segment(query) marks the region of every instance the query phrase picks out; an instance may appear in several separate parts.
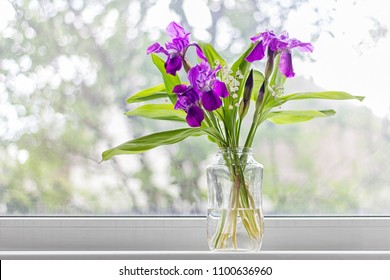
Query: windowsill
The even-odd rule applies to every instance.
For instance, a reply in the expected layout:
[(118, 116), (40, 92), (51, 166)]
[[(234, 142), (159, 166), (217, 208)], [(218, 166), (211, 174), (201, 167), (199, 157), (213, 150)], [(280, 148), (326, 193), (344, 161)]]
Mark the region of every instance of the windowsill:
[(0, 259), (18, 260), (23, 259), (39, 260), (40, 259), (67, 260), (81, 260), (85, 259), (92, 260), (106, 259), (115, 260), (177, 260), (226, 260), (235, 259), (244, 260), (300, 260), (304, 259), (319, 260), (390, 260), (390, 251), (262, 251), (258, 253), (217, 253), (206, 251), (191, 251), (187, 252), (181, 251), (0, 251)]
[(64, 217), (55, 218), (31, 217), (2, 217), (0, 221), (0, 259), (255, 259), (390, 259), (390, 217), (266, 217), (264, 238), (261, 253), (215, 253), (208, 251), (206, 232), (206, 219), (202, 217), (153, 218), (137, 217)]

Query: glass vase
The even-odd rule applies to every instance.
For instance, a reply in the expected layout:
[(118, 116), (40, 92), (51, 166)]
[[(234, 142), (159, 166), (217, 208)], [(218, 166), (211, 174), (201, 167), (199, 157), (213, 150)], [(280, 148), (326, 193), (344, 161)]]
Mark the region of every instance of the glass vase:
[(207, 167), (208, 199), (207, 230), (208, 243), (211, 250), (216, 251), (259, 251), (261, 247), (263, 235), (262, 186), (263, 166), (254, 160), (251, 148), (223, 148), (218, 153), (215, 162)]

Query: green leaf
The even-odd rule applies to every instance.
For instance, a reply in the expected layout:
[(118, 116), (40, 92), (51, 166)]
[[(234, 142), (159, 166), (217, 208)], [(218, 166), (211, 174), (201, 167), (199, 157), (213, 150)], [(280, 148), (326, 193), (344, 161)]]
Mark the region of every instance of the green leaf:
[(226, 145), (226, 143), (222, 136), (219, 132), (215, 127), (204, 127), (202, 126), (203, 129), (206, 134), (208, 134), (209, 138), (212, 138), (212, 142), (215, 142), (215, 140), (219, 141), (221, 143)]
[(131, 104), (132, 103), (141, 102), (158, 99), (163, 98), (168, 98), (168, 94), (166, 92), (165, 86), (164, 84), (160, 84), (155, 86), (138, 92), (139, 93), (134, 94), (127, 99), (127, 103)]
[(172, 91), (174, 87), (175, 86), (182, 83), (181, 82), (179, 76), (177, 75), (174, 76), (166, 73), (166, 70), (164, 65), (165, 63), (160, 57), (152, 53), (151, 55), (152, 57), (153, 62), (159, 70), (162, 76), (168, 96), (172, 103), (173, 104), (177, 103), (176, 102), (177, 97)]
[(235, 61), (231, 68), (233, 75), (235, 75), (238, 69), (239, 69), (244, 76), (246, 75), (249, 70), (251, 63), (250, 63), (244, 59), (248, 56), (248, 55), (253, 49), (255, 45), (253, 44), (251, 44), (249, 48)]
[[(251, 43), (251, 46), (235, 61), (231, 68), (232, 72), (232, 74), (234, 77), (239, 69), (240, 71), (244, 77), (247, 77), (250, 69), (251, 63), (250, 63), (245, 59), (248, 55), (253, 49), (255, 45)], [(243, 80), (240, 81), (240, 83), (239, 88), (237, 92), (238, 96), (241, 98), (243, 94), (245, 82), (244, 78)]]
[(199, 136), (207, 134), (202, 128), (182, 128), (180, 129), (160, 132), (137, 138), (122, 144), (116, 147), (107, 150), (103, 152), (102, 156), (102, 160), (108, 160), (117, 155), (128, 154), (135, 154), (142, 153), (151, 149), (164, 145), (168, 145), (176, 143), (181, 141), (191, 136)]
[(186, 114), (184, 111), (180, 110), (175, 110), (172, 104), (146, 104), (137, 108), (126, 113), (127, 116), (138, 116), (151, 119), (164, 120), (177, 121), (181, 121), (185, 122), (186, 120)]
[(226, 61), (223, 59), (213, 47), (211, 44), (205, 43), (199, 43), (199, 47), (200, 46), (209, 62), (209, 64), (213, 67), (215, 67), (216, 63), (214, 62), (219, 61), (219, 65), (223, 66), (227, 65)]
[(253, 101), (256, 101), (257, 99), (260, 88), (264, 81), (264, 77), (262, 73), (256, 70), (254, 70), (253, 73), (254, 87), (253, 85), (252, 93), (251, 97)]
[(274, 60), (274, 64), (273, 69), (268, 81), (268, 86), (267, 88), (264, 107), (267, 108), (271, 108), (279, 106), (285, 102), (282, 101), (280, 105), (279, 103), (282, 99), (279, 97), (283, 95), (284, 85), (287, 79), (285, 75), (280, 72), (279, 67), (280, 55), (277, 55), (275, 59)]
[(325, 91), (323, 92), (309, 92), (295, 93), (283, 96), (280, 99), (281, 104), (285, 103), (285, 102), (293, 100), (310, 99), (320, 99), (339, 100), (343, 100), (356, 99), (360, 101), (363, 101), (364, 97), (362, 96), (354, 96), (346, 92), (340, 91)]
[[(241, 74), (246, 78), (248, 77), (248, 73), (250, 69), (250, 63), (245, 60), (247, 56), (252, 50), (254, 48), (254, 44), (251, 44), (247, 50), (235, 61), (230, 69), (232, 71), (231, 75), (236, 76), (237, 70), (240, 70)], [(229, 105), (233, 103), (232, 99), (229, 95), (229, 97), (223, 100), (223, 112), (224, 120), (223, 120), (228, 131), (233, 131), (235, 120), (235, 116), (238, 115), (233, 112), (236, 110), (230, 110)], [(244, 91), (245, 79), (241, 79), (239, 87), (237, 91), (238, 98), (237, 100), (241, 99)]]
[(296, 110), (288, 110), (284, 111), (276, 111), (268, 113), (265, 118), (272, 122), (276, 124), (288, 124), (300, 122), (304, 122), (310, 120), (314, 118), (331, 116), (335, 114), (335, 110), (323, 110), (319, 111), (315, 110), (306, 110), (302, 111)]
[(287, 79), (285, 75), (281, 73), (279, 69), (280, 55), (277, 55), (274, 61), (273, 71), (269, 80), (269, 87), (270, 85), (272, 89), (273, 86), (283, 86), (285, 83)]

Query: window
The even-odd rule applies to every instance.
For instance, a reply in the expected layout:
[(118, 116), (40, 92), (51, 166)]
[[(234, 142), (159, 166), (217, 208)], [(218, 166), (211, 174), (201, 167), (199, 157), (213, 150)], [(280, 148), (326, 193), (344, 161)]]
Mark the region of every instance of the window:
[(205, 167), (215, 152), (215, 148), (204, 139), (192, 139), (174, 146), (162, 147), (138, 156), (118, 157), (106, 163), (98, 164), (101, 152), (107, 148), (152, 131), (157, 131), (176, 124), (150, 122), (136, 118), (127, 118), (122, 114), (130, 108), (124, 103), (127, 97), (146, 86), (160, 83), (159, 75), (145, 53), (146, 47), (163, 36), (163, 28), (173, 19), (192, 30), (193, 39), (213, 42), (230, 59), (249, 44), (248, 38), (267, 27), (279, 31), (287, 29), (293, 37), (314, 42), (314, 54), (293, 60), (297, 76), (286, 85), (286, 92), (339, 89), (367, 97), (364, 102), (316, 103), (319, 108), (335, 108), (338, 113), (332, 118), (291, 126), (266, 125), (258, 132), (254, 157), (266, 167), (264, 182), (264, 212), (269, 215), (389, 215), (390, 153), (390, 95), (386, 86), (387, 66), (390, 62), (389, 14), (390, 8), (388, 1), (248, 1), (236, 0), (214, 1), (58, 1), (0, 1), (0, 215), (203, 215), (206, 210), (206, 186), (204, 176)]

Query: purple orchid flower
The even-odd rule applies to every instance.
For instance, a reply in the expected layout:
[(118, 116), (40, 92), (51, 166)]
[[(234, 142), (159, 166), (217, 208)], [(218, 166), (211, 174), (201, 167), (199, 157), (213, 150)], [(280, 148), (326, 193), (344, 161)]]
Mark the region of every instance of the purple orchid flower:
[(211, 69), (210, 65), (206, 62), (202, 62), (189, 70), (188, 77), (191, 84), (201, 97), (201, 99), (203, 106), (206, 110), (211, 111), (215, 110), (221, 107), (222, 103), (221, 98), (225, 98), (229, 95), (226, 85), (222, 82), (216, 79), (216, 73), (220, 70), (220, 66), (215, 69)]
[(200, 100), (198, 92), (191, 86), (183, 85), (185, 84), (176, 85), (173, 89), (173, 93), (177, 94), (178, 98), (176, 103), (174, 109), (178, 110), (179, 109), (183, 109), (187, 113), (186, 120), (190, 127), (199, 127), (204, 118), (204, 114), (203, 110), (199, 106), (199, 100)]
[(305, 52), (312, 52), (314, 48), (310, 43), (305, 43), (298, 40), (294, 38), (290, 39), (288, 33), (284, 31), (278, 36), (275, 35), (273, 31), (266, 31), (251, 38), (252, 42), (257, 43), (257, 44), (251, 52), (245, 59), (249, 62), (253, 62), (262, 59), (265, 55), (265, 51), (267, 47), (276, 55), (280, 53), (279, 69), (288, 79), (295, 76), (292, 63), (291, 50), (296, 48), (300, 51)]
[(186, 122), (192, 127), (199, 127), (205, 116), (201, 106), (207, 110), (210, 111), (216, 110), (222, 106), (222, 102), (221, 98), (227, 97), (229, 93), (225, 84), (216, 78), (216, 74), (221, 68), (212, 69), (207, 62), (202, 62), (189, 70), (188, 74), (188, 78), (190, 82), (189, 86), (184, 84), (176, 85), (173, 89), (173, 91), (178, 97), (177, 101), (174, 108), (177, 110), (182, 109), (187, 113)]
[(167, 73), (172, 75), (176, 75), (176, 72), (180, 70), (185, 62), (185, 56), (187, 49), (191, 46), (195, 46), (197, 55), (203, 60), (208, 61), (200, 47), (195, 43), (190, 43), (189, 39), (190, 33), (186, 32), (182, 26), (175, 22), (171, 22), (166, 29), (167, 34), (171, 38), (171, 42), (166, 43), (164, 48), (157, 42), (151, 45), (147, 50), (147, 54), (154, 53), (164, 53), (168, 58), (165, 64), (165, 68)]

